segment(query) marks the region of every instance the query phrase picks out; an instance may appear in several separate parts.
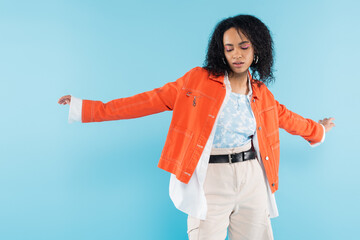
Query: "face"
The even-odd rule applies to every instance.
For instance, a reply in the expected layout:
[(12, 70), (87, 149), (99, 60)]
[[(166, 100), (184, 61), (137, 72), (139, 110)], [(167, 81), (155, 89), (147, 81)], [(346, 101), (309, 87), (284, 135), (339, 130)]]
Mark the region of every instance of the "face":
[(247, 74), (248, 69), (252, 63), (254, 58), (254, 50), (252, 45), (250, 41), (243, 33), (239, 32), (234, 28), (230, 28), (225, 32), (223, 36), (224, 52), (227, 62), (234, 74), (237, 75)]

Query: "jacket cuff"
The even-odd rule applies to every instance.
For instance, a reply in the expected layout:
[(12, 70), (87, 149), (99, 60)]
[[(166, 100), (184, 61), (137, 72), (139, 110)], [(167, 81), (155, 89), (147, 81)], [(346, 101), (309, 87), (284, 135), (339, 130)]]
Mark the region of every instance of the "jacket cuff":
[(68, 118), (68, 123), (79, 122), (81, 122), (82, 112), (82, 99), (81, 99), (71, 96), (70, 106)]
[(324, 142), (325, 138), (325, 128), (323, 124), (319, 124), (322, 126), (323, 130), (323, 136), (321, 141), (317, 143), (313, 144), (309, 144), (311, 143), (308, 144), (312, 147), (315, 147), (319, 145)]

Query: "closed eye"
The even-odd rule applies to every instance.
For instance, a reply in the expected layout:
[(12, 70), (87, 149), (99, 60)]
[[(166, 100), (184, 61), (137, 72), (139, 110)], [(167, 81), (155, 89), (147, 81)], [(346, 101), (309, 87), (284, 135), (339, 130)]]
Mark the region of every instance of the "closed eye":
[(250, 46), (250, 44), (243, 44), (245, 45), (241, 46), (241, 49), (248, 49)]
[(233, 50), (233, 46), (225, 46), (225, 50), (228, 52), (232, 51)]

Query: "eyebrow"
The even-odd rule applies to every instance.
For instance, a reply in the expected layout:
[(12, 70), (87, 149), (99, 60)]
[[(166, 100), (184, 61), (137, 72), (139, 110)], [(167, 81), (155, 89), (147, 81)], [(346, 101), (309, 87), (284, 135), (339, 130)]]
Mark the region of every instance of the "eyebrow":
[[(238, 44), (240, 45), (246, 43), (251, 43), (248, 41), (244, 41), (240, 43)], [(225, 44), (225, 46), (233, 46), (233, 44)]]

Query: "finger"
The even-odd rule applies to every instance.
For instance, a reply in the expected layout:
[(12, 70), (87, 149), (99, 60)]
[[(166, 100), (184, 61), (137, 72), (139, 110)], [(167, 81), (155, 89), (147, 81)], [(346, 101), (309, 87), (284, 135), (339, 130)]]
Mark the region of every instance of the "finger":
[(64, 101), (62, 100), (67, 99), (71, 97), (70, 95), (67, 95), (60, 97), (58, 101)]
[(65, 99), (63, 96), (62, 98), (60, 98), (58, 102), (61, 104), (62, 103), (66, 100)]
[(62, 97), (59, 101), (60, 104), (65, 104), (67, 100), (66, 98)]
[(326, 121), (328, 122), (330, 122), (336, 119), (334, 118), (327, 118)]
[(331, 122), (334, 120), (331, 120), (333, 119), (329, 120), (326, 122), (330, 124), (334, 122)]

